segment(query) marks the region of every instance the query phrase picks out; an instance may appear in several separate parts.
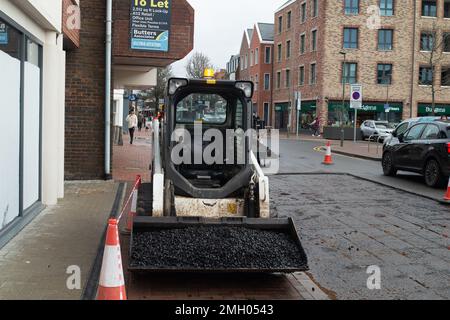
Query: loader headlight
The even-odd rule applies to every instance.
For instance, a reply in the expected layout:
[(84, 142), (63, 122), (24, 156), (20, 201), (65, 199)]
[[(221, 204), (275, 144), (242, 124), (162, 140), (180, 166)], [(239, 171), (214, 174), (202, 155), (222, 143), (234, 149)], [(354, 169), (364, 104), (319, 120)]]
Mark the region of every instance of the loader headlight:
[(168, 94), (171, 95), (175, 94), (176, 91), (181, 87), (186, 86), (188, 85), (188, 81), (187, 79), (173, 78), (169, 80), (168, 90)]
[(236, 82), (235, 87), (243, 91), (246, 97), (248, 98), (252, 98), (253, 94), (253, 83), (248, 81), (238, 81), (240, 82)]

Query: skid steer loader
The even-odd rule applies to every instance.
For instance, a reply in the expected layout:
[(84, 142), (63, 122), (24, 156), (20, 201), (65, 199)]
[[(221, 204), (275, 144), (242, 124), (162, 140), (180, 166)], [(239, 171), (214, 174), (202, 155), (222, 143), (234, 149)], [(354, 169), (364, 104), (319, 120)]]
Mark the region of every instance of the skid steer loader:
[(252, 140), (256, 135), (251, 130), (255, 125), (252, 108), (253, 82), (216, 80), (208, 76), (203, 79), (172, 78), (168, 82), (164, 111), (164, 120), (160, 123), (156, 120), (153, 125), (152, 200), (152, 216), (139, 216), (134, 219), (131, 242), (129, 267), (130, 271), (221, 272), (287, 272), (304, 271), (308, 269), (306, 256), (299, 239), (298, 233), (291, 218), (273, 218), (270, 213), (269, 180), (258, 163), (256, 152), (265, 147)]

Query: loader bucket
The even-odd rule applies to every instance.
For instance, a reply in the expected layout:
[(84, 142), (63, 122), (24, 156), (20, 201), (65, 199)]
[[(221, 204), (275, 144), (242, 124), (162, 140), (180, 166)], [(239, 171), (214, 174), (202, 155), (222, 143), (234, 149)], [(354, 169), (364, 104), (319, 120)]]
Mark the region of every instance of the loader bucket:
[(243, 218), (225, 218), (213, 220), (204, 218), (180, 217), (135, 217), (130, 245), (130, 257), (129, 270), (147, 272), (203, 272), (220, 273), (224, 272), (283, 273), (289, 273), (308, 270), (307, 258), (299, 239), (297, 231), (291, 218), (275, 219)]

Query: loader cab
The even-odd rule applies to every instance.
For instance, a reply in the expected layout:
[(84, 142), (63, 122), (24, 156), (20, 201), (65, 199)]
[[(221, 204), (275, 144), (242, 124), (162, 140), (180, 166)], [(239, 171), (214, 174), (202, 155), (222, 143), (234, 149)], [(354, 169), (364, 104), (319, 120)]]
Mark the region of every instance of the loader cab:
[(194, 198), (215, 199), (236, 196), (243, 192), (243, 187), (247, 185), (252, 173), (248, 153), (251, 146), (250, 138), (245, 136), (252, 127), (252, 107), (251, 100), (253, 93), (253, 83), (245, 81), (232, 81), (216, 80), (208, 77), (204, 79), (189, 79), (173, 78), (168, 81), (166, 104), (167, 105), (163, 128), (164, 149), (163, 156), (163, 166), (167, 177), (173, 184), (175, 194)]

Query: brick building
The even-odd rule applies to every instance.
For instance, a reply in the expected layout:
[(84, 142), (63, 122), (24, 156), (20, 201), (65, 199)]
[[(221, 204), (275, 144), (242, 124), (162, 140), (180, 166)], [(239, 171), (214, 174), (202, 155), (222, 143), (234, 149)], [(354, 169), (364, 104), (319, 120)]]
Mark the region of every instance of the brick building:
[[(80, 47), (67, 52), (66, 94), (66, 114), (65, 177), (70, 180), (101, 179), (105, 178), (105, 170), (104, 166), (105, 158), (105, 66), (106, 0), (90, 0), (80, 2), (81, 15)], [(164, 67), (186, 56), (193, 48), (194, 24), (194, 10), (185, 0), (171, 1), (171, 20), (169, 46), (169, 52), (132, 50), (130, 44), (130, 0), (125, 0), (113, 0), (112, 71), (112, 88), (116, 90), (111, 96), (114, 100), (112, 113), (120, 116), (128, 111), (127, 100), (120, 99), (126, 89), (146, 89), (156, 84), (156, 67)]]
[(269, 125), (271, 121), (270, 120), (272, 100), (272, 92), (271, 87), (273, 72), (272, 68), (273, 66), (272, 62), (273, 50), (274, 25), (270, 23), (258, 23), (254, 25), (253, 29), (249, 29), (245, 32), (240, 50), (241, 54), (239, 75), (237, 79), (242, 80), (251, 80), (255, 85), (255, 92), (253, 98), (253, 103), (254, 109), (260, 118), (265, 120), (266, 124)]
[[(338, 109), (342, 106), (343, 82), (345, 82), (345, 123), (349, 125), (354, 121), (353, 113), (349, 107), (350, 83), (358, 83), (363, 85), (363, 108), (359, 111), (357, 125), (367, 119), (388, 120), (394, 123), (411, 116), (429, 114), (431, 101), (430, 79), (432, 74), (429, 64), (430, 49), (424, 43), (433, 29), (437, 30), (435, 43), (443, 42), (438, 54), (440, 58), (436, 63), (434, 80), (437, 87), (436, 100), (438, 114), (442, 113), (450, 114), (448, 79), (450, 60), (449, 37), (445, 38), (450, 28), (450, 2), (445, 0), (429, 1), (415, 1), (375, 0), (365, 1), (351, 0), (335, 1), (313, 0), (291, 0), (286, 3), (275, 13), (274, 62), (274, 77), (273, 90), (275, 114), (274, 121), (277, 128), (287, 128), (290, 119), (291, 131), (295, 131), (297, 116), (295, 109), (290, 107), (297, 90), (302, 93), (302, 103), (299, 115), (300, 125), (304, 128), (316, 115), (320, 116), (322, 125), (339, 125)], [(389, 113), (385, 112), (385, 103), (390, 105)]]

